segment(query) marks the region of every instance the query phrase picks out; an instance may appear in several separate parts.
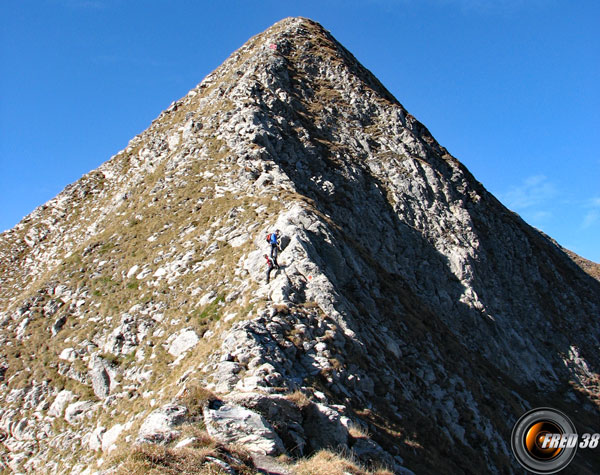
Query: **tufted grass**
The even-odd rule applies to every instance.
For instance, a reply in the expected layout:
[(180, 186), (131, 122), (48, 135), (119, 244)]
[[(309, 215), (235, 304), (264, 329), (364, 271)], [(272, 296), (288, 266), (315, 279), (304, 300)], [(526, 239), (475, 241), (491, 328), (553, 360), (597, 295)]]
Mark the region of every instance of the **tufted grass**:
[(393, 475), (393, 472), (386, 469), (375, 469), (374, 471), (368, 470), (350, 457), (327, 450), (320, 450), (311, 457), (298, 461), (293, 470), (294, 475)]
[(246, 452), (222, 445), (207, 435), (203, 438), (202, 444), (176, 449), (150, 444), (143, 444), (123, 449), (110, 457), (106, 464), (111, 467), (115, 467), (114, 475), (140, 475), (144, 474), (155, 475), (210, 474), (219, 475), (229, 473), (214, 460), (216, 459), (225, 462), (240, 475), (248, 475), (256, 473), (252, 460)]

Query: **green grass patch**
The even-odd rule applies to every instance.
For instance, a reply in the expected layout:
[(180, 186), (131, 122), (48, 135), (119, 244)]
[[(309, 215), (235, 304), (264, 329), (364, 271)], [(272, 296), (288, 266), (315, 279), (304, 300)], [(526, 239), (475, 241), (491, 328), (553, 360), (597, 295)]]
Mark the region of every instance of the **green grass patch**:
[(214, 301), (207, 305), (200, 311), (195, 316), (196, 319), (201, 322), (210, 321), (218, 321), (220, 318), (220, 305), (224, 300), (224, 295), (219, 295)]

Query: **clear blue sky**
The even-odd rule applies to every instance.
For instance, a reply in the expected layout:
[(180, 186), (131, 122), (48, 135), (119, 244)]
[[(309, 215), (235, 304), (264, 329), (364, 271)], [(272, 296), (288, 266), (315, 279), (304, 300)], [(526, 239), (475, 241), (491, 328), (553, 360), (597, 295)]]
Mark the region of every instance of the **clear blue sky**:
[(128, 140), (146, 128), (161, 111), (192, 88), (250, 37), (286, 16), (305, 16), (320, 22), (387, 86), (400, 102), (429, 129), (439, 142), (464, 163), (484, 186), (527, 221), (583, 256), (600, 263), (600, 33), (600, 2), (596, 0), (377, 0), (266, 1), (2, 0), (0, 7), (1, 44), (0, 109), (0, 231), (14, 226), (22, 217), (126, 146)]

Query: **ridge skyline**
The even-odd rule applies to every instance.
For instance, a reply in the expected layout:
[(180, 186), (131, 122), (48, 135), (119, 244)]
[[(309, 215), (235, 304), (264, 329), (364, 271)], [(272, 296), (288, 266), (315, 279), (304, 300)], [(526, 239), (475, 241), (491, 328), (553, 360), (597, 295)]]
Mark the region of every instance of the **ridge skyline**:
[[(436, 102), (432, 102), (423, 106), (415, 105), (415, 101), (420, 103), (423, 99), (419, 99), (419, 95), (411, 94), (411, 91), (415, 90), (416, 83), (406, 81), (417, 74), (420, 69), (429, 69), (428, 64), (423, 64), (418, 68), (413, 67), (399, 69), (400, 73), (395, 75), (386, 76), (386, 71), (398, 70), (395, 63), (403, 63), (407, 60), (407, 65), (412, 65), (411, 61), (413, 60), (410, 51), (402, 48), (401, 43), (397, 41), (394, 37), (390, 37), (390, 41), (386, 43), (382, 34), (373, 33), (365, 38), (364, 34), (368, 30), (363, 30), (363, 34), (354, 38), (347, 32), (345, 39), (343, 25), (339, 22), (333, 22), (326, 21), (327, 28), (333, 31), (338, 38), (342, 39), (344, 44), (351, 47), (350, 49), (358, 56), (362, 63), (375, 73), (390, 90), (407, 108), (414, 115), (422, 122), (426, 124), (433, 134), (442, 144), (448, 148), (451, 153), (465, 163), (485, 185), (489, 189), (504, 203), (510, 208), (519, 213), (522, 217), (554, 238), (562, 245), (574, 251), (583, 256), (596, 261), (600, 261), (600, 256), (596, 257), (593, 250), (590, 253), (582, 252), (577, 245), (569, 245), (574, 240), (564, 237), (564, 231), (554, 232), (555, 226), (553, 225), (549, 227), (541, 224), (531, 217), (534, 210), (535, 214), (542, 219), (552, 220), (551, 214), (560, 213), (559, 209), (569, 210), (568, 215), (573, 217), (578, 216), (579, 223), (568, 221), (572, 218), (562, 218), (560, 221), (564, 223), (568, 223), (569, 233), (578, 238), (586, 235), (595, 236), (594, 232), (591, 235), (591, 228), (579, 229), (584, 223), (588, 223), (593, 228), (596, 218), (596, 204), (593, 186), (589, 185), (585, 186), (579, 186), (569, 189), (565, 189), (556, 178), (553, 178), (550, 168), (546, 168), (541, 164), (534, 169), (526, 164), (530, 162), (533, 165), (538, 159), (532, 155), (541, 155), (538, 150), (540, 145), (546, 148), (544, 144), (538, 141), (538, 143), (535, 147), (531, 147), (531, 152), (526, 153), (527, 157), (525, 161), (522, 157), (525, 156), (525, 150), (520, 150), (513, 148), (513, 154), (516, 154), (514, 159), (511, 159), (504, 150), (509, 142), (513, 143), (517, 141), (522, 142), (524, 138), (520, 135), (509, 136), (502, 133), (502, 140), (498, 141), (499, 134), (489, 140), (490, 147), (485, 146), (486, 154), (482, 153), (483, 148), (482, 143), (478, 144), (474, 142), (481, 142), (477, 137), (477, 133), (471, 133), (471, 129), (476, 125), (472, 122), (459, 120), (449, 122), (450, 110), (452, 115), (461, 114), (463, 109), (466, 113), (467, 108), (472, 107), (471, 100), (467, 99), (463, 101), (460, 107), (456, 109), (456, 103), (449, 107), (442, 106), (447, 101), (442, 98)], [(5, 185), (3, 188), (4, 192), (14, 197), (18, 197), (22, 191), (17, 191), (15, 187), (22, 189), (24, 182), (22, 178), (18, 179), (12, 177), (11, 170), (22, 170), (19, 177), (26, 177), (32, 173), (34, 169), (42, 170), (46, 170), (43, 186), (35, 186), (36, 179), (26, 180), (35, 185), (28, 191), (27, 196), (20, 199), (16, 199), (16, 201), (24, 204), (27, 202), (31, 203), (28, 210), (21, 208), (20, 216), (24, 216), (29, 211), (35, 207), (48, 200), (65, 186), (67, 181), (72, 182), (78, 178), (84, 173), (96, 167), (110, 156), (114, 154), (118, 149), (123, 147), (125, 137), (130, 137), (140, 132), (150, 121), (156, 115), (159, 110), (164, 109), (167, 104), (172, 101), (173, 97), (177, 97), (181, 95), (193, 84), (197, 83), (199, 78), (197, 75), (194, 81), (188, 82), (186, 87), (183, 81), (179, 80), (178, 85), (179, 93), (168, 93), (167, 89), (153, 97), (144, 104), (136, 108), (140, 110), (149, 110), (145, 117), (137, 121), (137, 126), (131, 127), (139, 113), (136, 111), (130, 111), (131, 118), (132, 120), (128, 120), (126, 115), (118, 118), (119, 122), (124, 119), (127, 123), (122, 129), (120, 136), (123, 138), (104, 143), (100, 146), (100, 142), (105, 142), (111, 136), (115, 135), (115, 130), (108, 130), (108, 125), (103, 125), (98, 134), (91, 134), (79, 136), (71, 135), (74, 138), (71, 141), (74, 147), (78, 147), (77, 158), (69, 158), (72, 152), (67, 152), (53, 151), (57, 147), (61, 147), (65, 150), (64, 146), (67, 140), (56, 141), (56, 137), (64, 136), (65, 137), (69, 136), (69, 131), (65, 129), (65, 133), (59, 135), (55, 134), (53, 141), (46, 141), (42, 140), (39, 145), (34, 140), (29, 140), (28, 144), (17, 145), (14, 141), (20, 136), (28, 134), (26, 127), (16, 133), (11, 132), (13, 126), (12, 122), (7, 122), (7, 115), (4, 116), (5, 127), (3, 127), (7, 132), (9, 139), (3, 147), (5, 151), (2, 151), (3, 161), (10, 157), (20, 157), (24, 152), (25, 158), (14, 161), (17, 162), (9, 165), (6, 161), (3, 166), (5, 170)], [(221, 39), (217, 45), (209, 39), (204, 41), (205, 49), (224, 51), (218, 60), (217, 55), (211, 55), (213, 58), (213, 67), (224, 58), (227, 54), (241, 43), (244, 37), (249, 37), (242, 34), (236, 35), (232, 35), (230, 40), (226, 44)], [(47, 170), (49, 164), (44, 163), (44, 153), (40, 152), (36, 153), (34, 160), (35, 166), (28, 166), (29, 170), (22, 169), (20, 163), (30, 163), (26, 157), (30, 151), (42, 144), (49, 150), (47, 157), (55, 157), (62, 165), (58, 168), (53, 167)], [(562, 170), (560, 181), (565, 177), (570, 176), (569, 180), (575, 183), (583, 179), (587, 180), (589, 184), (594, 181), (590, 179), (594, 174), (595, 165), (591, 164), (591, 168), (589, 168), (589, 173), (580, 174), (576, 177), (571, 176), (577, 172), (577, 167), (570, 167), (570, 171)], [(86, 120), (78, 121), (77, 127), (85, 126), (89, 128), (86, 124), (95, 123), (104, 123), (104, 117), (109, 114), (117, 119), (118, 108), (111, 111), (103, 112), (91, 122)], [(459, 23), (465, 22), (466, 27), (466, 35), (473, 34), (468, 28), (472, 23), (472, 16), (478, 16), (472, 12), (465, 12), (452, 18)], [(108, 60), (108, 57), (99, 60), (95, 67), (99, 68), (99, 71), (104, 71), (108, 72), (110, 77), (110, 72), (113, 68), (115, 64)], [(482, 126), (488, 125), (492, 128), (497, 119), (487, 116), (490, 120), (486, 121), (481, 114), (481, 110), (472, 117), (477, 117), (476, 121)], [(432, 39), (416, 35), (420, 42), (419, 47), (423, 47), (424, 52), (428, 52), (433, 45)], [(31, 201), (43, 188), (49, 186), (53, 186), (55, 191), (50, 193), (46, 192), (46, 197), (36, 202)], [(110, 84), (94, 88), (94, 81), (90, 79), (91, 90), (96, 89), (97, 93), (101, 93), (105, 90), (114, 92), (116, 94), (120, 94), (115, 90), (110, 88)], [(435, 88), (430, 87), (428, 92), (419, 94), (421, 98), (433, 97), (437, 90), (443, 91), (443, 88), (439, 86)], [(95, 12), (101, 16), (105, 16), (117, 7), (108, 2), (105, 10)], [(514, 169), (518, 171), (519, 167), (529, 168), (529, 171), (524, 171), (521, 173), (514, 175), (512, 179), (508, 180), (505, 178), (508, 173), (512, 174)], [(46, 134), (49, 134), (53, 126), (46, 121), (47, 125), (40, 130), (42, 137)], [(97, 143), (99, 146), (95, 147), (93, 146), (86, 149), (81, 147), (82, 139), (88, 141), (92, 144)], [(408, 16), (416, 15), (416, 11), (411, 10), (418, 7), (410, 7), (402, 12)], [(119, 103), (115, 104), (126, 109), (131, 108), (132, 103), (128, 103), (122, 100)], [(44, 110), (44, 101), (37, 101), (37, 106), (41, 115)], [(155, 69), (152, 75), (146, 76), (149, 78), (153, 77), (157, 74), (157, 66), (145, 66), (141, 68), (144, 70), (150, 67)], [(397, 51), (401, 51), (401, 55), (399, 60), (395, 60), (394, 54), (389, 52), (394, 51), (394, 45)], [(386, 20), (379, 17), (380, 23), (382, 27), (382, 31), (387, 31)], [(203, 45), (202, 36), (203, 32), (195, 31), (195, 35), (199, 38), (198, 44)], [(27, 107), (27, 98), (23, 96), (20, 100), (21, 107)], [(497, 89), (498, 80), (492, 80), (491, 85), (498, 93), (502, 91)], [(577, 193), (581, 194), (587, 191), (585, 198), (575, 198), (572, 194)], [(135, 100), (134, 90), (128, 87), (129, 92), (130, 90), (129, 100)], [(586, 155), (581, 156), (581, 152), (572, 152), (584, 158), (583, 161), (578, 161), (583, 168)], [(71, 174), (71, 178), (65, 180), (65, 175), (58, 172), (60, 170)], [(260, 29), (249, 25), (244, 28), (253, 32)], [(553, 205), (549, 209), (549, 203), (558, 200), (565, 203)], [(80, 96), (82, 101), (88, 101), (92, 98), (87, 95)], [(57, 123), (65, 120), (60, 116), (56, 116), (53, 120)], [(400, 79), (405, 84), (400, 90), (396, 85)], [(485, 60), (482, 64), (484, 68), (490, 69), (492, 67)], [(529, 10), (527, 8), (525, 12), (519, 12), (522, 14), (533, 14), (535, 10)], [(76, 11), (75, 15), (82, 15), (84, 20), (89, 21), (81, 11)], [(139, 83), (137, 89), (143, 90), (148, 85)], [(474, 141), (466, 148), (463, 146), (467, 143), (464, 139)], [(267, 7), (265, 13), (269, 15), (282, 14), (274, 12), (269, 12)], [(496, 128), (499, 130), (508, 127), (507, 123), (504, 121), (504, 125)], [(69, 38), (68, 34), (70, 30), (68, 26), (65, 26), (66, 38)], [(157, 48), (159, 58), (165, 48)], [(473, 89), (476, 94), (480, 95), (480, 86)], [(578, 48), (579, 54), (584, 55), (585, 48)], [(60, 107), (71, 107), (74, 106), (63, 102)], [(574, 150), (573, 147), (579, 147), (579, 144), (572, 143), (568, 146)], [(63, 162), (62, 158), (63, 156), (66, 164), (72, 163), (74, 166), (63, 166)], [(563, 165), (558, 164), (551, 169), (559, 170)], [(507, 163), (507, 165), (513, 163), (513, 166), (497, 166), (501, 163)], [(4, 115), (8, 110), (5, 104), (2, 110)], [(438, 110), (442, 112), (437, 120), (435, 116)], [(432, 9), (433, 19), (435, 20), (436, 9)], [(525, 75), (518, 79), (526, 81), (528, 76)], [(5, 215), (10, 212), (11, 207), (6, 207)], [(500, 180), (505, 184), (501, 185), (496, 184), (496, 180)], [(491, 18), (483, 18), (483, 21), (492, 22)], [(535, 91), (531, 89), (530, 94), (533, 99)], [(6, 198), (5, 202), (9, 203), (15, 200)], [(396, 12), (390, 12), (393, 19), (397, 14)], [(168, 37), (164, 41), (171, 41), (175, 38)], [(482, 109), (483, 105), (487, 102), (483, 100), (479, 109)], [(588, 159), (591, 160), (594, 154), (588, 154)], [(148, 106), (151, 103), (155, 104), (151, 110)], [(448, 132), (453, 129), (456, 129), (456, 134)], [(528, 75), (534, 75), (534, 71), (528, 71)], [(46, 34), (42, 28), (40, 31), (41, 35)], [(9, 151), (18, 151), (18, 154), (9, 153)], [(462, 51), (458, 48), (455, 52), (458, 54)], [(82, 167), (85, 161), (90, 165)], [(514, 79), (506, 78), (510, 81), (514, 84)], [(80, 115), (84, 112), (80, 110), (76, 113)], [(472, 153), (479, 149), (475, 157)], [(373, 14), (377, 14), (377, 8), (376, 6)], [(432, 82), (432, 78), (423, 83)], [(44, 132), (43, 128), (47, 128), (49, 132)], [(455, 101), (454, 96), (447, 96)], [(445, 124), (440, 127), (440, 120)], [(15, 121), (14, 126), (18, 126), (18, 121)], [(206, 69), (202, 74), (202, 76), (208, 72)], [(432, 57), (433, 51), (427, 54)], [(481, 39), (485, 42), (485, 34)], [(491, 100), (491, 96), (483, 99)], [(52, 78), (50, 74), (48, 77), (51, 82)], [(494, 146), (494, 142), (498, 143), (497, 147)], [(3, 226), (10, 227), (10, 223)], [(21, 15), (26, 14), (24, 9)], [(111, 103), (111, 99), (108, 98), (108, 103)], [(492, 157), (501, 157), (495, 160)], [(70, 78), (65, 77), (64, 80), (69, 80)], [(362, 38), (357, 43), (357, 38)], [(480, 76), (479, 79), (485, 78), (484, 76)], [(463, 90), (468, 92), (468, 87)], [(234, 38), (242, 38), (240, 41)], [(77, 91), (77, 85), (73, 88)], [(553, 134), (558, 138), (559, 134)], [(147, 17), (152, 21), (151, 16)], [(503, 61), (502, 56), (499, 61)], [(16, 67), (14, 69), (18, 70), (20, 68)], [(74, 79), (78, 75), (73, 75)], [(106, 97), (103, 102), (107, 102)], [(17, 114), (18, 119), (21, 114)], [(541, 124), (541, 119), (537, 121)], [(577, 129), (581, 131), (581, 126)], [(527, 129), (529, 134), (531, 129)], [(94, 162), (89, 162), (89, 160), (94, 160)], [(51, 185), (54, 183), (59, 183), (56, 185)], [(510, 206), (512, 202), (515, 206)], [(22, 95), (19, 91), (18, 96)], [(517, 159), (518, 154), (521, 158)], [(12, 222), (14, 223), (14, 219), (19, 219), (15, 217)], [(349, 7), (351, 11), (353, 7)], [(16, 33), (16, 37), (20, 36)], [(142, 57), (144, 52), (142, 49)], [(569, 69), (573, 70), (573, 66)], [(430, 115), (434, 112), (434, 116)], [(522, 128), (518, 130), (526, 130)], [(580, 144), (584, 144), (583, 140)], [(460, 44), (460, 39), (457, 43)], [(74, 60), (77, 57), (73, 56)], [(160, 60), (156, 59), (157, 63)], [(139, 63), (137, 68), (140, 68)], [(481, 86), (485, 85), (482, 82)], [(520, 91), (517, 88), (516, 92)], [(161, 101), (160, 97), (164, 98)], [(102, 111), (102, 108), (97, 110)], [(574, 116), (575, 120), (578, 117)], [(17, 19), (20, 17), (16, 15)], [(60, 23), (60, 16), (58, 19)], [(457, 88), (453, 86), (454, 90)], [(465, 124), (461, 126), (458, 124)], [(474, 58), (479, 56), (475, 55)], [(493, 21), (497, 21), (495, 18)], [(110, 19), (108, 24), (110, 25)], [(593, 96), (590, 98), (593, 100)], [(36, 121), (39, 119), (33, 119)]]

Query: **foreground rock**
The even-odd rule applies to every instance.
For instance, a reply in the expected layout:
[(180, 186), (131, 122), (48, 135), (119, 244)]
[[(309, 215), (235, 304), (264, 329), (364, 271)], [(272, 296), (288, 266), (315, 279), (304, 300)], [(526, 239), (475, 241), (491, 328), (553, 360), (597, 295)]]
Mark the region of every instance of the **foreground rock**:
[(282, 441), (271, 426), (260, 414), (236, 405), (225, 403), (216, 402), (204, 409), (204, 419), (208, 433), (226, 443), (235, 443), (243, 445), (252, 452), (275, 456), (285, 451)]
[(185, 421), (187, 410), (185, 407), (173, 404), (168, 404), (152, 412), (144, 421), (139, 431), (137, 441), (140, 442), (147, 442), (165, 444), (170, 442), (178, 437), (180, 432), (175, 429)]

